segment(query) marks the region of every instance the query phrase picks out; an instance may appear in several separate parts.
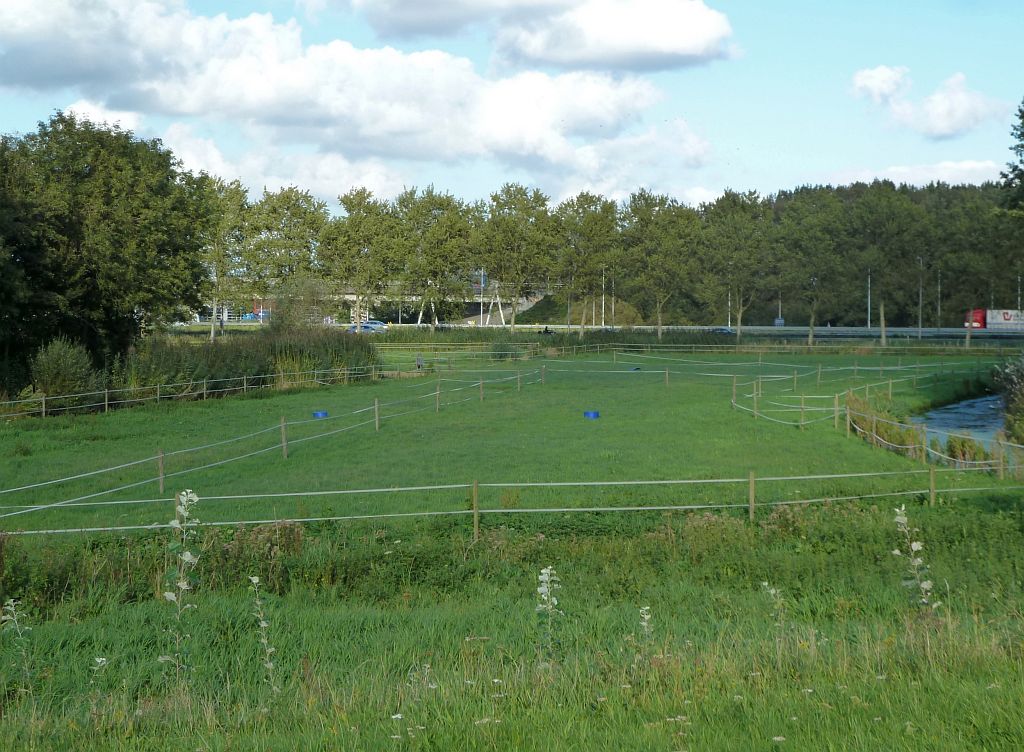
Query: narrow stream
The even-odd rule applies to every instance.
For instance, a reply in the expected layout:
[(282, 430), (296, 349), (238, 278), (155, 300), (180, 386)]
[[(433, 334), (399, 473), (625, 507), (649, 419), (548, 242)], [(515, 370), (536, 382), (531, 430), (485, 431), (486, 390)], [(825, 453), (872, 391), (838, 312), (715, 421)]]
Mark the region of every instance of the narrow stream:
[(1002, 399), (998, 394), (967, 400), (937, 408), (919, 416), (914, 416), (910, 419), (915, 425), (926, 424), (928, 440), (936, 437), (944, 444), (949, 433), (968, 434), (989, 448), (995, 439), (995, 434), (1004, 427), (1005, 417)]

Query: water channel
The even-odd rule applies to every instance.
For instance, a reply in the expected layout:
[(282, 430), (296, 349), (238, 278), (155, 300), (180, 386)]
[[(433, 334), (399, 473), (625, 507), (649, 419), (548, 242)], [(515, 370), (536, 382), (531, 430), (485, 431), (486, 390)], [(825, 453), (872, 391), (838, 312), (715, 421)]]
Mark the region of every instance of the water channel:
[(929, 442), (934, 438), (945, 444), (948, 434), (969, 435), (990, 449), (997, 432), (1003, 429), (1005, 421), (1004, 405), (1000, 395), (991, 395), (983, 397), (970, 399), (934, 409), (922, 415), (912, 417), (911, 422), (918, 425), (925, 423)]

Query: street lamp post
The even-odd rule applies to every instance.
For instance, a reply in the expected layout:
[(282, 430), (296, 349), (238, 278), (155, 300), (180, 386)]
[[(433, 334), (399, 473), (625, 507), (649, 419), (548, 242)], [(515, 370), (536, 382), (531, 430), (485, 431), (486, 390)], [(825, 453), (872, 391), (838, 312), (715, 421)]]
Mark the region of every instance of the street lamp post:
[(869, 267), (868, 271), (867, 282), (867, 328), (871, 330), (871, 271)]
[(918, 327), (918, 339), (922, 339), (923, 303), (923, 258), (918, 256), (920, 270), (919, 275), (919, 304)]

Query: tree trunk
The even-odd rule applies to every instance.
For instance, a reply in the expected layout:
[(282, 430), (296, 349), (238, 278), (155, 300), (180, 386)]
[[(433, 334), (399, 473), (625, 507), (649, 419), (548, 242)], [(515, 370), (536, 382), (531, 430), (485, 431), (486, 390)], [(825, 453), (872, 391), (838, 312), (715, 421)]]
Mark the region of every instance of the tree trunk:
[(582, 307), (582, 310), (579, 329), (578, 333), (579, 339), (583, 340), (587, 308), (585, 301), (583, 298), (581, 309)]
[(738, 345), (740, 341), (742, 336), (742, 318), (744, 310), (744, 307), (737, 305), (736, 328), (736, 340)]
[(814, 334), (816, 319), (816, 306), (812, 305), (810, 312), (810, 317), (807, 342), (809, 346), (813, 346), (814, 342)]
[(212, 308), (213, 314), (211, 318), (210, 341), (213, 342), (215, 338), (216, 333), (217, 315), (217, 300), (218, 299), (214, 298)]
[(974, 316), (973, 312), (975, 309), (975, 302), (972, 300), (969, 310), (970, 312), (967, 318), (967, 322), (965, 342), (965, 348), (970, 349), (971, 343), (972, 331), (974, 327)]
[(656, 305), (656, 318), (657, 324), (656, 328), (657, 336), (658, 341), (661, 342), (662, 338), (663, 325), (662, 322), (662, 303), (659, 301)]
[(513, 335), (515, 332), (515, 325), (517, 308), (516, 301), (514, 300), (511, 307), (510, 331)]
[(887, 332), (885, 314), (884, 299), (880, 298), (879, 303), (879, 315), (881, 338), (880, 343), (882, 347), (887, 347)]

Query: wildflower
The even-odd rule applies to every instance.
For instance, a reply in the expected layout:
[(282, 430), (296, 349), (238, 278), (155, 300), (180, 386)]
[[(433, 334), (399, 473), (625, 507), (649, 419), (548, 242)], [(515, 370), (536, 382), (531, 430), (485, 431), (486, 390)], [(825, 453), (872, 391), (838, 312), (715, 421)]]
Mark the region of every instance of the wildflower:
[(787, 739), (783, 736), (776, 736), (772, 738), (772, 741), (778, 743), (784, 742)]
[(928, 605), (934, 610), (940, 606), (942, 602), (931, 602), (931, 595), (933, 582), (923, 577), (927, 569), (922, 557), (915, 555), (924, 549), (924, 543), (913, 539), (914, 534), (919, 531), (915, 528), (910, 528), (904, 505), (894, 510), (896, 513), (895, 520), (898, 530), (902, 537), (905, 545), (905, 550), (898, 548), (893, 551), (893, 555), (902, 556), (907, 555), (910, 578), (904, 583), (909, 587), (917, 587), (918, 593), (917, 602), (923, 605)]
[(646, 641), (650, 640), (652, 636), (651, 617), (651, 611), (650, 606), (644, 606), (640, 608), (640, 628), (641, 634)]

